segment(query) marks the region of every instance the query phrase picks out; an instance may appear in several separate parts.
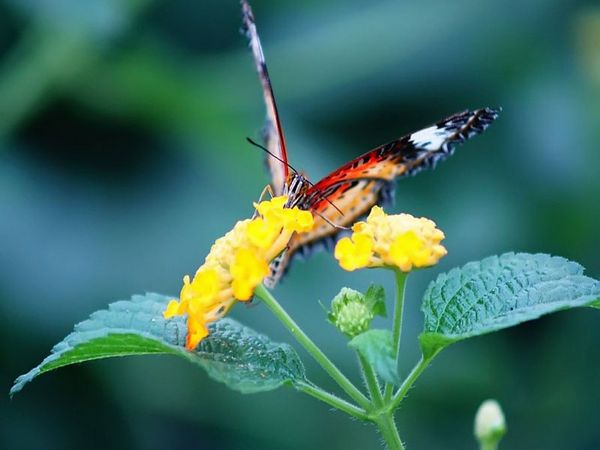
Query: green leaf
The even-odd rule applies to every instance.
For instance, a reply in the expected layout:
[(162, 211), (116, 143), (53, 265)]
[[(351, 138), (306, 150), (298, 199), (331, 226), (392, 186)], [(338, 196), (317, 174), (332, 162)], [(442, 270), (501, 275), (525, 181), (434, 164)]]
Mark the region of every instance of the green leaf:
[(385, 317), (387, 316), (385, 300), (385, 291), (382, 285), (371, 284), (365, 294), (365, 301), (375, 316)]
[(170, 297), (150, 293), (143, 296), (134, 296), (130, 301), (120, 301), (110, 304), (107, 310), (94, 312), (89, 319), (76, 325), (74, 331), (52, 349), (51, 354), (38, 366), (17, 378), (10, 392), (11, 396), (22, 389), (24, 385), (39, 375), (59, 367), (91, 360), (119, 356), (153, 354), (172, 354), (183, 357), (203, 367), (213, 379), (224, 383), (229, 387), (244, 393), (250, 393), (271, 390), (281, 386), (305, 379), (304, 368), (296, 352), (289, 345), (270, 342), (268, 338), (229, 318), (220, 320), (210, 326), (210, 334), (192, 353), (184, 348), (187, 333), (186, 318), (181, 316), (166, 320), (161, 316)]
[(558, 310), (590, 305), (600, 300), (600, 282), (583, 275), (583, 266), (563, 258), (544, 254), (508, 253), (500, 256), (492, 256), (478, 262), (472, 262), (441, 275), (429, 285), (424, 295), (422, 307), (425, 317), (424, 331), (420, 336), (420, 342), (425, 356), (431, 356), (449, 344), (471, 337), (504, 329)]
[(350, 341), (348, 345), (356, 350), (374, 369), (377, 374), (385, 381), (395, 384), (399, 384), (399, 378), (397, 368), (397, 364), (395, 358), (392, 333), (388, 330), (378, 329), (372, 329), (356, 336)]

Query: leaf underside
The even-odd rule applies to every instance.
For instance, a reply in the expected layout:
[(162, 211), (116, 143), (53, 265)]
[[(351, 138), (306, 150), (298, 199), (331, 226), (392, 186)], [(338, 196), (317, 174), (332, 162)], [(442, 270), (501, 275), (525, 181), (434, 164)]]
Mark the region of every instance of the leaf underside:
[(419, 338), (424, 354), (431, 354), (450, 344), (467, 338), (497, 331), (559, 310), (598, 304), (600, 297), (600, 282), (584, 275), (584, 269), (581, 265), (563, 258), (543, 254), (507, 253), (500, 256), (493, 256), (477, 262), (472, 262), (441, 275), (429, 285), (424, 295), (422, 308), (425, 318), (424, 331)]
[(92, 314), (89, 319), (76, 325), (73, 332), (53, 348), (50, 355), (29, 372), (17, 378), (10, 392), (11, 396), (18, 392), (29, 382), (39, 375), (57, 368), (90, 360), (120, 356), (155, 354), (171, 354), (183, 357), (203, 367), (211, 377), (240, 392), (249, 393), (271, 390), (286, 384), (305, 379), (304, 368), (296, 352), (289, 345), (271, 342), (266, 336), (260, 334), (232, 319), (226, 318), (216, 322), (210, 326), (210, 335), (192, 352), (184, 349), (187, 332), (186, 317), (180, 317), (164, 320), (162, 313), (171, 297), (151, 293), (135, 296), (130, 300), (111, 303), (107, 310), (101, 310)]

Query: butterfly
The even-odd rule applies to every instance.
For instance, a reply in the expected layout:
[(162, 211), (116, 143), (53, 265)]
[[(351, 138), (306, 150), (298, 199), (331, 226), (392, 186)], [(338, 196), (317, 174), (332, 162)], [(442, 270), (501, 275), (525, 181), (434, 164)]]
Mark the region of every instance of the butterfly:
[(422, 169), (431, 168), (453, 153), (457, 145), (482, 132), (498, 117), (501, 109), (485, 108), (457, 113), (430, 126), (375, 148), (343, 165), (316, 183), (312, 183), (302, 174), (291, 168), (288, 162), (286, 143), (272, 87), (252, 10), (247, 0), (241, 0), (243, 31), (248, 39), (261, 84), (266, 108), (266, 122), (263, 132), (264, 149), (271, 178), (270, 189), (275, 196), (288, 195), (288, 207), (296, 206), (313, 213), (315, 224), (312, 232), (293, 235), (285, 251), (271, 263), (271, 274), (264, 282), (272, 288), (284, 274), (294, 256), (307, 257), (316, 247), (323, 246), (330, 249), (346, 228), (368, 213), (373, 206), (389, 203), (393, 200), (396, 178), (418, 174)]

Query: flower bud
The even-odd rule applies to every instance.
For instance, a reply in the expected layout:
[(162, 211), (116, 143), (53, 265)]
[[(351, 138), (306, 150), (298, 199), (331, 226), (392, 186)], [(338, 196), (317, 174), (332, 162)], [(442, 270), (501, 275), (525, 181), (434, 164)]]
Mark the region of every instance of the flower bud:
[(372, 308), (367, 302), (363, 294), (352, 289), (346, 288), (342, 288), (339, 294), (332, 300), (331, 311), (328, 315), (329, 321), (339, 329), (343, 333), (352, 338), (368, 330), (374, 317), (374, 313)]
[(486, 400), (480, 406), (476, 414), (474, 428), (474, 433), (482, 448), (496, 448), (496, 446), (506, 432), (506, 425), (504, 415), (499, 404), (496, 400)]

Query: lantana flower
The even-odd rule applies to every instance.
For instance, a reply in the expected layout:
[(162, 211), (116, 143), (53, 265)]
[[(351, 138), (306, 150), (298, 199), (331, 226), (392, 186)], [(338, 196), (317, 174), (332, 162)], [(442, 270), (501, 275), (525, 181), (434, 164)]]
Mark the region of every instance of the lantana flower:
[(239, 221), (230, 232), (215, 241), (203, 264), (192, 279), (187, 275), (183, 279), (183, 285), (179, 298), (170, 301), (163, 315), (167, 319), (177, 315), (188, 314), (188, 333), (185, 347), (192, 351), (209, 334), (208, 325), (224, 316), (237, 301), (247, 301), (252, 298), (254, 290), (269, 273), (269, 262), (282, 252), (295, 232), (308, 232), (314, 226), (312, 213), (296, 208), (283, 208), (288, 198), (283, 196), (254, 204), (257, 214), (256, 218)]
[(353, 232), (352, 236), (343, 238), (338, 242), (335, 248), (335, 257), (343, 269), (350, 271), (362, 268), (391, 266), (399, 269), (404, 272), (408, 272), (415, 268), (431, 266), (437, 263), (448, 251), (439, 243), (445, 237), (443, 232), (437, 228), (434, 222), (425, 218), (416, 218), (409, 214), (387, 215), (382, 208), (374, 206), (366, 221), (357, 222), (352, 228)]

